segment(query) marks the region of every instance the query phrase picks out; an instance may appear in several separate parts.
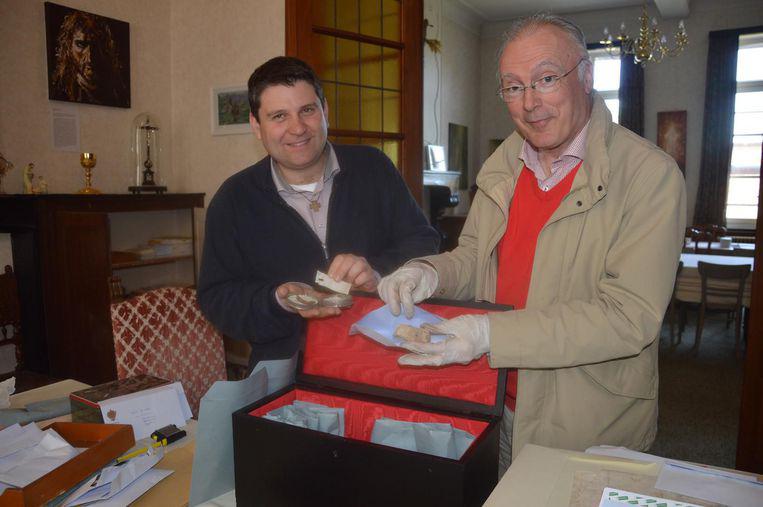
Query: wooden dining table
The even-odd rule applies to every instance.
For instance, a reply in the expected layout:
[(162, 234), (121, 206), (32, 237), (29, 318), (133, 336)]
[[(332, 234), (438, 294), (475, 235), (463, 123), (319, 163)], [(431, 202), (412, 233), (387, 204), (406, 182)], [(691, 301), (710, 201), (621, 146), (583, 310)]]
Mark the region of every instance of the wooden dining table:
[[(701, 279), (697, 267), (699, 261), (716, 264), (729, 265), (750, 265), (754, 270), (754, 258), (731, 255), (720, 255), (702, 254), (682, 253), (680, 258), (683, 263), (683, 268), (679, 274), (676, 283), (676, 298), (681, 301), (696, 303), (701, 302)], [(752, 276), (748, 276), (745, 285), (742, 304), (746, 307), (750, 306)]]

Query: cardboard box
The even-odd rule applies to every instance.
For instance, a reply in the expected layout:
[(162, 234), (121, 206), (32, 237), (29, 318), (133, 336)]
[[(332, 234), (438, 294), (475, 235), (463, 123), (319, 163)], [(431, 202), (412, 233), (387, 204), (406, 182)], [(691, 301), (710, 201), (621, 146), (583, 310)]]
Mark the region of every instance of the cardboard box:
[(73, 447), (88, 448), (64, 464), (23, 488), (11, 488), (4, 491), (0, 498), (0, 505), (7, 507), (33, 507), (40, 506), (66, 492), (129, 449), (135, 444), (132, 427), (128, 425), (56, 422), (42, 429), (52, 428)]
[(69, 396), (71, 407), (72, 422), (104, 423), (99, 403), (105, 400), (172, 383), (168, 380), (149, 375), (143, 374), (102, 384), (71, 393)]
[[(354, 306), (339, 317), (308, 321), (305, 345), (296, 383), (234, 413), (233, 422), (236, 499), (238, 505), (314, 505), (351, 506), (360, 505), (473, 506), (482, 505), (498, 481), (499, 424), (504, 405), (506, 371), (489, 368), (486, 357), (472, 363), (438, 368), (399, 367), (397, 359), (405, 350), (384, 347), (360, 335), (348, 336), (349, 325), (383, 304), (380, 300), (355, 296)], [(380, 417), (419, 422), (448, 422), (475, 435), (476, 439), (460, 459), (449, 459), (372, 443), (369, 439), (374, 421)], [(262, 417), (271, 410), (291, 403), (296, 399), (345, 408), (345, 438), (269, 420)], [(421, 307), (446, 319), (465, 314), (508, 309), (496, 305), (438, 301)]]

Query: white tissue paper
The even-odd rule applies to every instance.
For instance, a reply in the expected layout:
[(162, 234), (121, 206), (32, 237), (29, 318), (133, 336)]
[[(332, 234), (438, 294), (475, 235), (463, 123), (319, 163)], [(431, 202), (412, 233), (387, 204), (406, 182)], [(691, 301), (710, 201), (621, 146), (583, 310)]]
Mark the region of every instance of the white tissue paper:
[(10, 406), (10, 395), (15, 392), (15, 376), (1, 382), (0, 383), (0, 409), (9, 408)]
[(375, 423), (372, 431), (371, 442), (452, 459), (459, 459), (475, 439), (473, 435), (465, 431), (455, 428), (450, 423), (421, 423), (402, 421), (386, 418), (380, 418)]
[(344, 436), (345, 427), (344, 412), (344, 408), (333, 408), (318, 404), (296, 400), (293, 404), (280, 407), (266, 414), (263, 418), (315, 430), (340, 436)]

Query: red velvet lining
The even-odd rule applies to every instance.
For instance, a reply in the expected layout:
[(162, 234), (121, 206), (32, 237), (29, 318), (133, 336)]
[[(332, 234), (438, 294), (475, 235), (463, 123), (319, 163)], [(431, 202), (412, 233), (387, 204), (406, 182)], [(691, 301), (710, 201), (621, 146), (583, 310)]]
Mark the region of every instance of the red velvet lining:
[(434, 423), (449, 423), (454, 427), (468, 432), (476, 437), (484, 431), (488, 423), (480, 421), (409, 409), (308, 391), (301, 389), (295, 389), (286, 394), (250, 412), (250, 415), (261, 417), (269, 412), (282, 406), (291, 404), (296, 400), (317, 403), (331, 407), (345, 409), (345, 437), (363, 441), (370, 441), (372, 430), (376, 420), (383, 417), (404, 421)]
[[(440, 397), (470, 401), (490, 406), (495, 405), (498, 371), (489, 367), (486, 356), (467, 365), (451, 365), (439, 368), (425, 367), (405, 367), (397, 365), (397, 359), (407, 351), (402, 349), (386, 347), (360, 334), (348, 335), (350, 326), (369, 312), (384, 305), (381, 300), (354, 296), (354, 305), (337, 317), (324, 319), (313, 319), (308, 321), (307, 334), (302, 371), (307, 374), (398, 390), (417, 392)], [(421, 307), (444, 318), (451, 318), (465, 314), (479, 314), (487, 312), (479, 309), (423, 304)]]

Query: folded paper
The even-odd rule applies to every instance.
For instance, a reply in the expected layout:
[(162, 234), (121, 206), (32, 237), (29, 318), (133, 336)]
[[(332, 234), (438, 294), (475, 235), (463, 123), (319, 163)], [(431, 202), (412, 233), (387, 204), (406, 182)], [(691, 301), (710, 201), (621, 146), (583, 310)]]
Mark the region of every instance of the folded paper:
[(266, 414), (264, 418), (296, 426), (298, 426), (340, 436), (344, 436), (345, 424), (344, 409), (328, 407), (323, 405), (296, 400), (293, 404), (280, 407)]
[(240, 381), (216, 381), (201, 399), (196, 437), (196, 445), (194, 457), (189, 505), (193, 506), (218, 496), (234, 488), (234, 470), (232, 416), (233, 412), (264, 397), (268, 391), (268, 377), (267, 370), (263, 369)]
[(459, 459), (474, 441), (475, 437), (468, 432), (458, 429), (447, 423), (421, 423), (402, 421), (386, 418), (380, 418), (375, 422), (371, 437), (371, 442), (437, 456), (455, 459)]
[(6, 428), (0, 432), (0, 494), (8, 487), (23, 488), (77, 455), (81, 451), (73, 447), (55, 431), (51, 429), (41, 431), (34, 423), (23, 427), (16, 425)]

